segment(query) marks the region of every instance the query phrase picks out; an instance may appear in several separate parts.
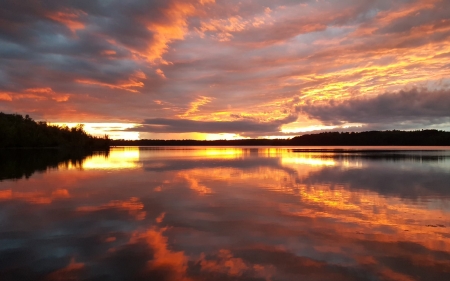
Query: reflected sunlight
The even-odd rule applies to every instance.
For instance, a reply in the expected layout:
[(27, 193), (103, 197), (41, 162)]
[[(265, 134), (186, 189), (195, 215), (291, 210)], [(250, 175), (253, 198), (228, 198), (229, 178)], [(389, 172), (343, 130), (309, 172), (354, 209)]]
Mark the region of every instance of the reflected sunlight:
[(118, 149), (111, 150), (111, 151), (108, 157), (100, 156), (94, 156), (87, 159), (83, 164), (83, 169), (132, 169), (141, 167), (143, 165), (139, 161), (139, 148), (135, 147), (127, 147), (122, 150)]
[[(287, 149), (260, 149), (255, 153), (260, 157), (273, 157), (279, 159), (280, 167), (275, 167), (259, 165), (258, 167), (243, 169), (229, 167), (205, 168), (195, 168), (178, 172), (177, 176), (183, 178), (188, 183), (189, 187), (200, 195), (224, 192), (219, 186), (237, 186), (253, 188), (260, 188), (275, 192), (294, 195), (299, 198), (302, 208), (298, 210), (291, 205), (291, 215), (315, 218), (329, 218), (339, 222), (352, 224), (352, 232), (365, 233), (369, 235), (379, 235), (384, 241), (412, 241), (434, 250), (444, 249), (450, 252), (450, 241), (444, 237), (450, 233), (447, 229), (436, 229), (426, 225), (445, 225), (450, 214), (450, 208), (443, 209), (443, 202), (439, 199), (428, 199), (429, 204), (416, 204), (408, 200), (394, 196), (386, 197), (376, 192), (360, 190), (350, 190), (346, 183), (327, 184), (323, 183), (309, 184), (301, 183), (308, 180), (312, 173), (317, 172), (324, 168), (338, 166), (344, 169), (360, 169), (366, 167), (360, 158), (339, 160), (323, 158), (324, 154), (304, 153), (293, 153)], [(226, 159), (233, 157), (242, 156), (244, 160), (251, 154), (245, 149), (207, 149), (199, 151), (197, 155), (202, 155), (206, 158), (211, 157)], [(382, 229), (388, 227), (390, 236)], [(344, 232), (351, 231), (343, 229)]]
[(128, 147), (124, 148), (115, 148), (111, 150), (108, 156), (100, 155), (96, 155), (87, 157), (83, 162), (81, 166), (70, 163), (64, 163), (59, 165), (58, 169), (76, 169), (91, 170), (98, 169), (102, 170), (121, 169), (134, 169), (142, 167), (142, 165), (139, 161), (140, 154), (138, 147)]
[(309, 155), (289, 155), (289, 157), (284, 157), (281, 159), (282, 165), (290, 165), (294, 164), (295, 165), (299, 164), (303, 164), (315, 166), (335, 166), (336, 164), (337, 163), (333, 160), (327, 159), (323, 159)]
[[(6, 208), (2, 220), (9, 232), (0, 232), (0, 242), (8, 247), (7, 251), (0, 249), (0, 254), (8, 255), (10, 249), (32, 253), (43, 263), (49, 258), (30, 246), (37, 238), (50, 251), (65, 251), (59, 264), (51, 259), (53, 277), (83, 274), (98, 276), (105, 269), (132, 277), (135, 272), (150, 279), (159, 275), (168, 280), (246, 280), (250, 278), (265, 280), (298, 280), (304, 277), (309, 280), (371, 280), (381, 277), (385, 280), (428, 280), (429, 275), (438, 276), (450, 265), (447, 258), (450, 251), (450, 193), (446, 184), (450, 179), (447, 163), (450, 155), (420, 151), (408, 154), (372, 158), (371, 154), (330, 151), (319, 152), (281, 147), (113, 147), (107, 156), (90, 156), (73, 164), (68, 160), (58, 169), (48, 169), (24, 179), (0, 181), (0, 204)], [(425, 278), (413, 279), (397, 266), (397, 260), (408, 266), (422, 266)], [(421, 162), (404, 155), (441, 155)], [(92, 254), (76, 255), (86, 248), (93, 249)], [(24, 259), (22, 269), (31, 266)], [(365, 275), (373, 279), (356, 278)], [(20, 233), (18, 239), (11, 234)]]
[(211, 158), (219, 157), (222, 159), (229, 159), (242, 157), (244, 155), (244, 151), (242, 149), (238, 148), (208, 148), (204, 150), (196, 150), (196, 152), (195, 156)]
[[(84, 126), (84, 130), (89, 134), (99, 137), (103, 137), (104, 135), (108, 135), (110, 139), (122, 139), (135, 140), (139, 139), (139, 132), (131, 131), (126, 131), (133, 128), (138, 127), (138, 124), (132, 123), (103, 123), (81, 122)], [(52, 122), (51, 125), (62, 126), (67, 126), (70, 128), (77, 126), (79, 123), (56, 122)]]

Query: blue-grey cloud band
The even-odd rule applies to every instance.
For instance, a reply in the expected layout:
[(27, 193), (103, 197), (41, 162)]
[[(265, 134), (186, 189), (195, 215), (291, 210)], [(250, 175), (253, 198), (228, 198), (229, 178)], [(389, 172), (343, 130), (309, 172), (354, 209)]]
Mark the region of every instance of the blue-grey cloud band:
[(425, 89), (419, 89), (415, 88), (408, 91), (401, 91), (394, 93), (386, 93), (373, 97), (348, 100), (343, 102), (330, 101), (326, 103), (314, 104), (309, 104), (296, 107), (297, 112), (304, 114), (311, 118), (317, 119), (327, 125), (342, 125), (346, 123), (358, 123), (370, 125), (377, 125), (387, 127), (391, 124), (399, 124), (431, 125), (450, 122), (450, 90), (438, 90), (432, 91)]

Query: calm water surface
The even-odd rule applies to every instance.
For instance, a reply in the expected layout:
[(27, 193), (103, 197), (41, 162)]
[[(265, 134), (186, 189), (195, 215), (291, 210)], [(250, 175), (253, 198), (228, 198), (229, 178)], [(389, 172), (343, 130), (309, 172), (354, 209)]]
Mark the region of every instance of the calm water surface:
[(114, 148), (109, 153), (78, 157), (56, 155), (55, 151), (0, 152), (0, 280), (296, 280), (450, 280), (450, 151), (393, 150), (384, 148), (375, 152), (367, 148), (336, 150), (319, 150), (284, 148)]

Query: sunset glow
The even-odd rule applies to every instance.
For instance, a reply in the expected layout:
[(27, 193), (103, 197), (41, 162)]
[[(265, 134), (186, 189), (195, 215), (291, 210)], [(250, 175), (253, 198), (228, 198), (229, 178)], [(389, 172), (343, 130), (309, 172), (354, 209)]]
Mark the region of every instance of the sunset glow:
[(238, 1), (211, 0), (125, 1), (16, 1), (6, 0), (1, 7), (0, 41), (0, 112), (28, 114), (35, 120), (61, 124), (84, 123), (86, 131), (95, 135), (107, 134), (114, 139), (186, 139), (287, 138), (307, 132), (325, 130), (355, 131), (395, 129), (409, 130), (427, 128), (450, 130), (450, 3), (446, 0), (417, 0), (395, 1), (374, 0)]

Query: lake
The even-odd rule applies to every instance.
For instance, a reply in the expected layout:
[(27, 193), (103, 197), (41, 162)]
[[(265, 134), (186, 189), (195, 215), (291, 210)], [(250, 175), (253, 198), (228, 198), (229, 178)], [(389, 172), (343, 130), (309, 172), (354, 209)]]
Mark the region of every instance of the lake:
[(107, 152), (85, 155), (49, 150), (0, 151), (0, 280), (277, 280), (450, 280), (450, 148), (433, 148), (357, 147), (353, 148), (185, 147), (116, 147)]

